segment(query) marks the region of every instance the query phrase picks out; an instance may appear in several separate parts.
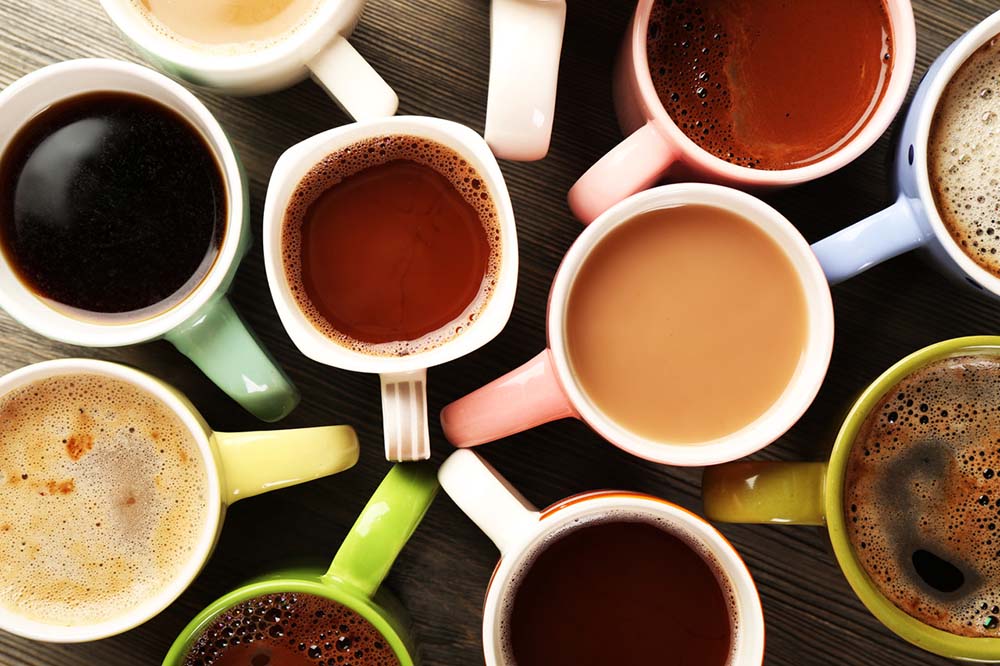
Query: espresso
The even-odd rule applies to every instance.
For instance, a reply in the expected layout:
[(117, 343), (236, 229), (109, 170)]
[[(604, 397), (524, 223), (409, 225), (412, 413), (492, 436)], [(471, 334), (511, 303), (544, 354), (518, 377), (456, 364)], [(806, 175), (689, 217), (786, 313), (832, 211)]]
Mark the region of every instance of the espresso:
[(119, 379), (94, 374), (67, 374), (33, 382), (0, 397), (0, 580), (0, 605), (3, 611), (44, 623), (62, 626), (88, 625), (118, 618), (164, 590), (188, 564), (196, 545), (202, 539), (207, 512), (219, 509), (208, 505), (208, 477), (196, 441), (177, 415), (155, 397)]
[(995, 37), (970, 56), (954, 75), (943, 92), (933, 118), (928, 139), (928, 174), (937, 211), (952, 237), (967, 255), (988, 271), (1000, 277), (1000, 188), (1000, 134), (1000, 87), (996, 78), (1000, 67), (1000, 44)]
[(773, 171), (809, 165), (839, 150), (861, 131), (879, 105), (891, 75), (892, 41), (888, 13), (881, 0), (818, 0), (787, 2), (783, 0), (659, 0), (654, 6), (649, 24), (647, 58), (657, 95), (672, 119), (690, 139), (712, 155), (741, 166)]
[(330, 599), (310, 594), (288, 593), (261, 596), (238, 604), (219, 614), (215, 621), (195, 641), (184, 660), (184, 666), (398, 666), (400, 662), (386, 640), (374, 626), (354, 611)]
[(372, 139), (344, 148), (324, 158), (300, 181), (287, 207), (282, 228), (282, 255), (286, 278), (298, 307), (321, 333), (347, 348), (374, 355), (405, 355), (431, 349), (457, 336), (475, 320), (494, 292), (501, 256), (501, 234), (492, 195), (483, 177), (455, 150), (423, 138), (394, 135)]
[(847, 469), (844, 493), (844, 509), (848, 535), (855, 553), (874, 585), (896, 606), (922, 622), (956, 635), (1000, 637), (1000, 477), (1000, 410), (1000, 356), (981, 354), (942, 359), (915, 371), (883, 396), (867, 417), (853, 443)]
[(708, 554), (656, 523), (621, 515), (612, 522), (584, 523), (552, 538), (528, 564), (515, 584), (500, 628), (505, 638), (505, 662), (517, 666), (552, 666), (556, 664), (613, 664), (617, 666), (644, 666), (668, 663), (689, 666), (722, 666), (731, 663), (738, 626), (733, 593), (728, 582), (717, 574), (719, 567)]
[(640, 214), (611, 231), (588, 253), (572, 284), (565, 316), (565, 339), (572, 370), (585, 394), (607, 417), (639, 436), (660, 442), (696, 444), (733, 433), (759, 418), (781, 397), (799, 365), (808, 339), (808, 312), (799, 274), (782, 248), (755, 224), (725, 209), (700, 205), (681, 205)]
[(55, 307), (84, 318), (141, 318), (156, 315), (179, 303), (195, 289), (213, 265), (226, 231), (227, 194), (221, 170), (208, 143), (194, 126), (177, 112), (152, 99), (123, 92), (96, 92), (56, 102), (30, 119), (12, 138), (0, 160), (0, 250), (23, 284)]

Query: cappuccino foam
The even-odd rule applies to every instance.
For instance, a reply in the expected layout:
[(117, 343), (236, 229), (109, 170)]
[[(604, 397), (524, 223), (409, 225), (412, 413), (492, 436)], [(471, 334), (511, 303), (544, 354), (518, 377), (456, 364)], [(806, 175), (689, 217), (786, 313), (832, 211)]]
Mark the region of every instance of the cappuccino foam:
[(69, 374), (35, 381), (0, 397), (0, 563), (0, 605), (4, 611), (39, 622), (62, 626), (90, 625), (125, 615), (170, 584), (193, 555), (202, 534), (207, 512), (207, 475), (196, 440), (174, 412), (155, 397), (119, 379), (93, 374)]
[(942, 94), (931, 125), (928, 143), (928, 172), (936, 207), (951, 236), (967, 255), (983, 268), (1000, 277), (1000, 151), (1000, 40), (993, 38), (969, 57), (954, 75)]

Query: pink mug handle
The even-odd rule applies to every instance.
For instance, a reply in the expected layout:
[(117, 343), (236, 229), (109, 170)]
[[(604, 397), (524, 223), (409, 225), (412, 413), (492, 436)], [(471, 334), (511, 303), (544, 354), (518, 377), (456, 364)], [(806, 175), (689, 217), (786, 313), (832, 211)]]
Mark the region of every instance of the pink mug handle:
[(569, 207), (576, 217), (587, 225), (605, 211), (622, 200), (655, 184), (666, 170), (677, 158), (676, 151), (650, 121), (634, 132), (620, 143), (582, 175), (569, 191), (568, 198)]
[(554, 420), (570, 417), (577, 417), (577, 413), (557, 378), (550, 351), (546, 349), (527, 363), (445, 407), (441, 414), (441, 424), (446, 438), (457, 447), (470, 447), (502, 438)]

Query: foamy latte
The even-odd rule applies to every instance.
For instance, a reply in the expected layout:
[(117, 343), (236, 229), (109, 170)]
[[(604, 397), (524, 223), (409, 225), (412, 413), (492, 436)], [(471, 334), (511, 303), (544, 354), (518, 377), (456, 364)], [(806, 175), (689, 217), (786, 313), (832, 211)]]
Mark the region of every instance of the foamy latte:
[(189, 561), (203, 535), (208, 508), (208, 479), (197, 441), (175, 412), (158, 398), (121, 379), (96, 374), (78, 373), (46, 378), (21, 386), (0, 398), (0, 609), (37, 622), (63, 626), (89, 625), (121, 617), (168, 586)]

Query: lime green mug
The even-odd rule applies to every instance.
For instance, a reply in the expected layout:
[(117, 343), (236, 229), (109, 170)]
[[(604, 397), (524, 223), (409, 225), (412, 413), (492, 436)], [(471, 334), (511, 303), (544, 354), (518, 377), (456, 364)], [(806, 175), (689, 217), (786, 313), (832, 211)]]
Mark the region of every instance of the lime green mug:
[(925, 624), (902, 610), (884, 596), (869, 578), (850, 543), (843, 506), (846, 471), (852, 445), (867, 417), (887, 392), (916, 370), (944, 358), (972, 354), (1000, 355), (1000, 336), (978, 336), (947, 340), (922, 349), (897, 362), (864, 390), (845, 418), (827, 462), (743, 462), (727, 464), (705, 469), (702, 490), (705, 513), (710, 520), (735, 523), (760, 523), (826, 526), (838, 562), (851, 587), (868, 609), (894, 633), (923, 649), (949, 658), (972, 661), (1000, 661), (1000, 638), (959, 636)]
[(408, 631), (409, 624), (404, 608), (380, 586), (389, 570), (430, 506), (439, 489), (434, 467), (427, 463), (404, 463), (393, 467), (372, 496), (339, 549), (328, 570), (305, 568), (287, 569), (264, 575), (216, 600), (189, 623), (175, 641), (163, 662), (163, 666), (181, 666), (203, 632), (213, 624), (220, 614), (241, 603), (261, 596), (284, 594), (309, 594), (332, 600), (348, 608), (372, 625), (382, 636), (402, 666), (413, 666), (419, 663), (414, 645)]

